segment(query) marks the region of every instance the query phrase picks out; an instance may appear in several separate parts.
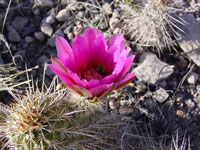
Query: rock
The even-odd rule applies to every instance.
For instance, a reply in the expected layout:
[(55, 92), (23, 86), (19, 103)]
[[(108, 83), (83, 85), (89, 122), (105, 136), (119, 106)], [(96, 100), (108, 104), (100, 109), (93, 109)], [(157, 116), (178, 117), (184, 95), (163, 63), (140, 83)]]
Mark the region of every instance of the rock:
[(196, 84), (197, 79), (198, 81), (199, 75), (197, 73), (193, 72), (192, 72), (188, 75), (187, 80), (187, 82), (190, 84), (194, 84), (192, 85)]
[(35, 30), (35, 28), (33, 24), (30, 24), (30, 25), (24, 28), (22, 32), (22, 37), (24, 37), (34, 32)]
[(36, 32), (35, 31), (34, 36), (37, 40), (41, 42), (45, 40), (45, 35), (41, 32)]
[(8, 2), (5, 0), (0, 0), (0, 7), (6, 7), (4, 8), (8, 7)]
[(124, 106), (120, 106), (119, 111), (120, 114), (123, 115), (131, 115), (133, 113), (133, 109), (128, 107), (127, 105), (122, 105)]
[(14, 42), (20, 42), (21, 40), (21, 38), (18, 32), (14, 29), (12, 30), (8, 33), (8, 37), (9, 41)]
[(58, 31), (52, 36), (54, 37), (49, 38), (48, 41), (48, 45), (52, 47), (52, 48), (55, 47), (56, 36), (57, 38), (59, 36), (64, 37), (64, 33), (62, 31)]
[(56, 16), (56, 19), (59, 21), (66, 21), (71, 15), (70, 11), (67, 9), (63, 9), (61, 10), (60, 10)]
[(25, 17), (16, 16), (12, 22), (11, 23), (12, 27), (14, 27), (18, 33), (22, 33), (21, 32), (27, 24), (28, 23), (28, 19), (24, 18)]
[(35, 5), (42, 7), (52, 7), (54, 5), (52, 1), (53, 0), (35, 0), (34, 3), (35, 1)]
[(32, 43), (35, 39), (34, 38), (30, 36), (26, 36), (25, 38), (25, 42), (28, 43)]
[(132, 115), (131, 116), (132, 118), (137, 119), (142, 116), (141, 110), (140, 112), (139, 110), (135, 108), (133, 111)]
[(139, 80), (144, 81), (148, 83), (153, 84), (153, 85), (157, 83), (157, 81), (168, 78), (174, 71), (172, 67), (171, 67), (167, 64), (158, 59), (156, 55), (148, 52), (144, 52), (140, 57), (139, 62), (139, 66), (132, 71), (136, 73), (136, 76)]
[(160, 87), (158, 90), (157, 89), (153, 95), (153, 98), (160, 103), (162, 103), (166, 101), (169, 96), (169, 95), (166, 91), (166, 90)]
[(112, 110), (118, 110), (118, 109), (120, 105), (120, 103), (114, 99), (113, 99), (109, 101), (109, 105)]
[(42, 32), (45, 34), (50, 37), (53, 33), (53, 28), (51, 27), (52, 26), (46, 23), (42, 23), (40, 27)]
[(187, 99), (186, 101), (185, 99), (185, 103), (189, 109), (190, 109), (194, 108), (195, 104), (191, 99)]
[(110, 4), (106, 2), (106, 3), (103, 4), (102, 7), (105, 12), (107, 15), (111, 15), (112, 13), (112, 9)]
[(41, 58), (40, 56), (38, 60), (37, 58), (37, 64), (42, 64), (40, 63), (44, 64), (42, 63), (48, 63), (48, 65), (51, 61), (50, 62), (50, 57), (49, 59), (46, 55), (42, 55)]
[(44, 21), (45, 21), (45, 23), (49, 24), (53, 24), (55, 21), (55, 19), (52, 15), (48, 15), (50, 16), (46, 17)]
[(178, 41), (178, 43), (182, 49), (193, 61), (195, 63), (199, 66), (200, 66), (200, 22), (199, 22), (191, 15), (187, 14), (183, 14), (181, 17), (186, 22), (184, 26), (180, 26), (179, 29), (180, 28), (185, 32), (183, 33), (180, 32), (179, 35), (182, 39)]

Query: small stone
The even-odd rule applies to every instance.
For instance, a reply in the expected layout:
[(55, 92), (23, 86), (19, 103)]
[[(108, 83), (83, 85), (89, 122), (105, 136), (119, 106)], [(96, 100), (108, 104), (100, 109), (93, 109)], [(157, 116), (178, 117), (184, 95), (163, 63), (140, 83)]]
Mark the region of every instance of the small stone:
[(34, 1), (37, 6), (44, 7), (52, 7), (54, 5), (52, 1), (50, 0), (36, 0)]
[(55, 18), (51, 15), (46, 18), (45, 19), (45, 23), (49, 24), (53, 24), (55, 22)]
[(119, 108), (120, 104), (119, 102), (113, 99), (109, 101), (109, 105), (112, 110), (117, 110)]
[(25, 39), (25, 40), (26, 43), (30, 43), (34, 41), (34, 38), (30, 36), (26, 36)]
[(13, 29), (13, 30), (8, 33), (8, 37), (9, 41), (14, 42), (20, 42), (21, 40), (21, 38), (19, 34), (16, 30)]
[(42, 23), (41, 27), (40, 27), (42, 32), (48, 36), (50, 37), (53, 33), (53, 29), (50, 25), (46, 23)]
[(156, 91), (153, 95), (153, 98), (160, 103), (162, 103), (166, 101), (169, 96), (169, 95), (166, 91), (166, 90), (160, 87), (157, 91), (156, 89)]
[(149, 52), (145, 52), (140, 56), (139, 60), (139, 64), (138, 67), (136, 67), (133, 71), (135, 74), (136, 72), (136, 77), (140, 80), (154, 85), (159, 81), (168, 78), (174, 71), (174, 70), (172, 66), (170, 66), (164, 62), (163, 62), (154, 54)]
[(110, 4), (106, 2), (106, 3), (103, 4), (102, 7), (105, 12), (107, 15), (111, 15), (112, 13), (112, 9)]
[(49, 64), (51, 61), (49, 60), (51, 59), (46, 56), (47, 55), (42, 55), (41, 58), (40, 56), (38, 60), (37, 58), (37, 64), (41, 64), (42, 62), (42, 64), (47, 63)]
[(133, 113), (133, 109), (128, 107), (127, 105), (122, 105), (124, 106), (120, 106), (119, 111), (120, 114), (123, 115), (131, 115)]
[(24, 37), (32, 33), (36, 30), (33, 24), (30, 24), (30, 25), (24, 28), (22, 32), (22, 37)]
[(31, 9), (34, 15), (38, 16), (39, 14), (40, 16), (40, 9), (37, 7), (35, 7)]
[(178, 27), (184, 31), (184, 33), (182, 32), (179, 33), (180, 40), (177, 41), (180, 46), (185, 53), (193, 60), (193, 62), (199, 66), (200, 66), (200, 56), (199, 58), (200, 52), (200, 24), (193, 15), (183, 13), (182, 16), (180, 16), (182, 20), (183, 20), (187, 23), (183, 24), (185, 25), (177, 24)]
[(45, 35), (41, 32), (36, 32), (35, 31), (34, 36), (37, 40), (41, 42), (45, 40)]
[(121, 32), (120, 28), (115, 28), (113, 32), (113, 34), (119, 34)]
[(191, 72), (187, 78), (187, 82), (190, 84), (191, 84), (195, 85), (199, 77), (199, 75), (197, 73), (193, 72)]
[(11, 23), (12, 27), (14, 27), (18, 33), (22, 33), (21, 32), (27, 24), (28, 23), (28, 19), (24, 18), (25, 17), (16, 16), (12, 22)]
[(52, 37), (48, 39), (48, 45), (52, 47), (52, 48), (56, 46), (55, 45), (56, 37), (61, 36), (59, 37), (64, 37), (64, 33), (61, 31), (57, 31)]
[(71, 32), (67, 34), (67, 36), (69, 40), (73, 40), (73, 36), (74, 37), (72, 32)]
[(6, 0), (0, 0), (0, 7), (5, 7), (3, 8), (8, 7), (8, 4)]
[(163, 88), (167, 88), (168, 84), (166, 81), (167, 80), (163, 80), (158, 84)]
[(70, 11), (67, 9), (63, 9), (61, 10), (60, 10), (56, 16), (56, 19), (59, 21), (66, 21), (71, 15)]
[(185, 105), (186, 103), (187, 107), (191, 109), (194, 108), (195, 104), (191, 99), (187, 99), (186, 101), (185, 99)]

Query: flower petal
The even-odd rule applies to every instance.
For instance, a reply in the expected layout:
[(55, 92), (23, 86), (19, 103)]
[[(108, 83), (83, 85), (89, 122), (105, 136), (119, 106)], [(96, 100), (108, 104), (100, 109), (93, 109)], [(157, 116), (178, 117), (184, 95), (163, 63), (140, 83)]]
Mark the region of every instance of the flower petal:
[(125, 44), (124, 39), (122, 34), (119, 34), (115, 35), (108, 39), (107, 43), (109, 48), (113, 45), (117, 45), (115, 44), (120, 45), (120, 49), (122, 50), (125, 49)]
[(100, 36), (102, 36), (101, 32), (99, 30), (91, 28), (87, 28), (81, 36), (84, 38), (85, 38), (85, 39), (87, 43), (89, 48), (90, 48), (91, 45), (94, 41), (96, 39)]
[(137, 74), (133, 73), (128, 73), (124, 78), (124, 79), (116, 83), (116, 89), (122, 88), (132, 81), (132, 80), (135, 76)]
[(115, 82), (116, 80), (116, 82), (121, 80), (124, 76), (129, 70), (131, 68), (133, 59), (134, 59), (135, 55), (132, 55), (128, 57), (125, 62), (123, 68), (116, 78)]
[(98, 37), (100, 38), (95, 39), (91, 46), (91, 48), (89, 52), (89, 58), (90, 56), (89, 61), (90, 59), (89, 64), (89, 65), (96, 66), (100, 64), (103, 64), (104, 60), (105, 62), (106, 54), (107, 46), (105, 38), (102, 36)]
[(84, 38), (80, 36), (76, 36), (72, 44), (73, 54), (74, 54), (75, 62), (78, 64), (80, 72), (83, 73), (86, 68), (88, 64), (89, 54), (89, 49), (85, 39)]
[(89, 90), (91, 93), (93, 97), (98, 97), (102, 95), (104, 93), (111, 87), (113, 86), (113, 83), (109, 83), (111, 84), (104, 84), (100, 86), (95, 87)]
[(74, 83), (74, 82), (71, 78), (68, 73), (65, 69), (62, 69), (64, 68), (56, 64), (50, 64), (49, 66), (56, 75), (68, 86), (73, 89)]
[(67, 41), (62, 37), (57, 37), (56, 40), (56, 46), (58, 58), (62, 61), (61, 62), (65, 63), (64, 62), (66, 61), (66, 57), (67, 59), (69, 55), (69, 57), (73, 57), (72, 50)]

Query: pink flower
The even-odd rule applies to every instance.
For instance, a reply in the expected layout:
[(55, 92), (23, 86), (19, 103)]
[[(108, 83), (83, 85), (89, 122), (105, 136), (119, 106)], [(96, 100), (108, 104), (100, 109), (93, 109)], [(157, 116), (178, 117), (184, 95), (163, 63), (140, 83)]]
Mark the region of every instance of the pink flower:
[(56, 45), (58, 58), (52, 58), (52, 64), (50, 64), (50, 67), (53, 71), (66, 85), (70, 90), (80, 95), (88, 98), (92, 98), (96, 100), (103, 98), (113, 90), (121, 88), (128, 84), (134, 77), (135, 73), (127, 73), (131, 66), (135, 55), (128, 56), (131, 49), (129, 48), (125, 49), (125, 45), (123, 36), (121, 34), (115, 35), (110, 38), (106, 41), (106, 40), (99, 30), (87, 28), (82, 35), (77, 35), (73, 41), (71, 48), (64, 38), (60, 37), (56, 37)]

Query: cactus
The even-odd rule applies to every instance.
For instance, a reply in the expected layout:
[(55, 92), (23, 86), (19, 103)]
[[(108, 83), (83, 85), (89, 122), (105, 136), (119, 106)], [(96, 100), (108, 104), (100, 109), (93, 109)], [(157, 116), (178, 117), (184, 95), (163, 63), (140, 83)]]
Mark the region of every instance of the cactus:
[(95, 149), (95, 147), (104, 147), (108, 148), (110, 144), (117, 150), (116, 143), (114, 147), (112, 143), (113, 143), (119, 135), (117, 130), (119, 125), (116, 121), (117, 119), (112, 116), (107, 114), (107, 117), (105, 117), (106, 113), (104, 110), (103, 104), (92, 104), (86, 101), (81, 104), (79, 98), (73, 96), (65, 89), (56, 90), (55, 82), (45, 91), (39, 91), (39, 89), (33, 90), (33, 87), (29, 87), (25, 95), (22, 96), (14, 94), (11, 90), (10, 92), (14, 99), (14, 102), (9, 105), (3, 105), (2, 113), (4, 118), (0, 125), (0, 131), (1, 141), (4, 141), (5, 143), (2, 149), (9, 148), (16, 148), (19, 150), (65, 149)]
[(133, 44), (137, 44), (146, 47), (155, 47), (159, 54), (162, 52), (163, 48), (171, 48), (175, 42), (175, 41), (179, 39), (178, 32), (185, 32), (177, 26), (179, 25), (183, 25), (185, 24), (183, 20), (176, 14), (182, 10), (175, 7), (179, 5), (176, 1), (162, 0), (143, 0), (139, 2), (133, 6), (131, 2), (128, 7), (126, 3), (124, 7), (125, 8), (130, 8), (128, 9), (124, 9), (124, 13), (127, 17), (126, 25), (124, 30), (128, 29), (129, 30), (125, 33), (131, 38), (129, 39), (134, 40)]

